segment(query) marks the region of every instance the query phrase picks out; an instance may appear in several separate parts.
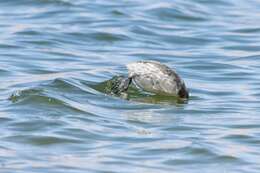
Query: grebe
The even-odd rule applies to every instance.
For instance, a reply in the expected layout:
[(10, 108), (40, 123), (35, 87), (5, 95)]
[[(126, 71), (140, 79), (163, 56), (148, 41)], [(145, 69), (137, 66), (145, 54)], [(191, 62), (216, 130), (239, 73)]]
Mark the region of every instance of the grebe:
[(188, 90), (186, 87), (184, 82), (176, 72), (172, 69), (167, 66), (156, 61), (140, 61), (132, 63), (126, 65), (128, 71), (128, 77), (119, 76), (113, 80), (112, 89), (112, 93), (119, 94), (128, 90), (129, 85), (132, 83), (138, 88), (148, 92), (154, 93), (160, 95), (172, 96), (176, 96), (183, 99), (188, 99), (189, 95)]

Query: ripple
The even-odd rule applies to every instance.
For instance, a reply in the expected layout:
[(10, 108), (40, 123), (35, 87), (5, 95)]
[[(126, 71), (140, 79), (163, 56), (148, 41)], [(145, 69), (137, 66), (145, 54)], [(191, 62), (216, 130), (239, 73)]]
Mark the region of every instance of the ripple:
[(39, 146), (42, 145), (57, 145), (63, 143), (78, 143), (81, 141), (73, 139), (68, 139), (63, 137), (49, 136), (45, 136), (23, 135), (13, 135), (15, 136), (11, 136), (3, 138), (4, 140), (9, 141), (21, 143), (33, 145)]
[(117, 34), (101, 33), (97, 33), (90, 35), (95, 39), (101, 41), (107, 41), (109, 42), (120, 41), (124, 40), (128, 37), (121, 35)]
[[(76, 107), (72, 106), (71, 103), (66, 96), (61, 93), (66, 92), (74, 92), (76, 95), (77, 91), (80, 94), (85, 91), (82, 91), (83, 88), (79, 85), (78, 84), (79, 88), (71, 83), (64, 80), (57, 79), (51, 82), (51, 83), (40, 86), (33, 88), (26, 89), (13, 92), (9, 98), (9, 100), (10, 100), (17, 105), (28, 105), (32, 104), (45, 105), (46, 107), (51, 106), (60, 106), (74, 109), (75, 110), (81, 110)], [(57, 92), (54, 90), (58, 88), (60, 91)], [(88, 90), (83, 89), (86, 91)]]
[(227, 46), (223, 48), (225, 49), (229, 49), (234, 50), (245, 51), (249, 52), (248, 51), (258, 52), (260, 48), (260, 46), (254, 45), (250, 45), (252, 46)]
[(246, 34), (256, 33), (255, 34), (260, 32), (260, 28), (248, 27), (246, 28), (241, 28), (233, 30), (232, 32)]
[(126, 13), (122, 12), (124, 11), (118, 10), (112, 10), (111, 13), (117, 16), (127, 16)]
[(31, 95), (36, 95), (42, 92), (41, 91), (40, 89), (36, 90), (38, 89), (26, 89), (28, 90), (16, 91), (13, 93), (12, 94), (9, 98), (9, 100), (13, 101), (11, 102), (16, 102), (22, 100)]
[(33, 133), (38, 131), (39, 132), (49, 130), (60, 127), (65, 125), (65, 123), (49, 121), (45, 120), (46, 121), (40, 120), (33, 120), (29, 122), (28, 121), (16, 122), (10, 123), (8, 126), (9, 129), (16, 131), (23, 131), (25, 133), (29, 133), (33, 132)]
[(36, 0), (38, 1), (32, 0), (27, 1), (21, 0), (22, 1), (13, 0), (15, 1), (6, 2), (2, 3), (4, 2), (1, 3), (7, 6), (18, 5), (57, 5), (70, 6), (74, 4), (72, 3), (71, 3), (66, 0), (38, 0), (40, 1)]
[(182, 10), (181, 10), (174, 8), (163, 8), (162, 7), (158, 8), (150, 9), (150, 10), (146, 12), (155, 16), (160, 20), (170, 21), (179, 20), (183, 22), (187, 21), (192, 22), (200, 22), (208, 20), (205, 18), (194, 15), (189, 15)]

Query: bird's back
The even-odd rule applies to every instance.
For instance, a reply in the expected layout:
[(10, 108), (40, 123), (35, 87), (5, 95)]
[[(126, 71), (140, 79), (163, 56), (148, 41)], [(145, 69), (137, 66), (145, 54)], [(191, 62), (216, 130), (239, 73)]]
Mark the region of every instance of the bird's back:
[(182, 81), (175, 71), (164, 65), (158, 62), (154, 61), (139, 61), (137, 62), (131, 63), (127, 65), (129, 78), (130, 77), (131, 77), (136, 85), (141, 88), (147, 91), (155, 93), (170, 95), (177, 95), (179, 88), (181, 87)]

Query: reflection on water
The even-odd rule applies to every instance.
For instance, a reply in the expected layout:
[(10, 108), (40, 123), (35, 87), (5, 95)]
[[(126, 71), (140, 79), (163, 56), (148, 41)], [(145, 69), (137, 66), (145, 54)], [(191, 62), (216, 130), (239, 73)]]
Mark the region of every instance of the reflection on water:
[[(0, 146), (0, 170), (7, 173), (19, 172), (130, 172), (211, 172), (258, 173), (260, 168), (259, 155), (259, 138), (260, 64), (260, 47), (259, 2), (255, 0), (248, 1), (244, 0), (216, 1), (205, 0), (147, 1), (126, 0), (121, 2), (99, 0), (95, 1), (75, 0), (14, 0), (0, 2), (0, 76), (1, 82), (0, 91), (0, 121), (1, 125)], [(148, 94), (132, 88), (125, 99), (103, 92), (104, 82), (117, 75), (126, 75), (125, 64), (140, 60), (156, 60), (176, 69), (186, 82), (191, 94), (191, 99), (186, 103), (180, 103), (174, 98)]]

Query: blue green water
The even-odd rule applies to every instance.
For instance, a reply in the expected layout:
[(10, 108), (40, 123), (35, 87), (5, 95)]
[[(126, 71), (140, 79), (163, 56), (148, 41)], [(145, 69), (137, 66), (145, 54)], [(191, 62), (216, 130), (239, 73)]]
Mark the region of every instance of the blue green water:
[[(184, 0), (142, 0), (125, 0), (119, 1), (101, 0), (0, 0), (0, 7), (0, 139), (0, 173), (62, 173), (66, 172), (77, 173), (95, 172), (102, 173), (170, 172), (181, 173), (258, 173), (260, 169), (260, 47), (260, 2), (256, 0)], [(130, 101), (107, 95), (94, 89), (91, 85), (104, 81), (116, 75), (126, 75), (125, 64), (138, 60), (156, 60), (176, 69), (183, 78), (190, 91), (191, 98), (187, 104), (158, 104)]]

